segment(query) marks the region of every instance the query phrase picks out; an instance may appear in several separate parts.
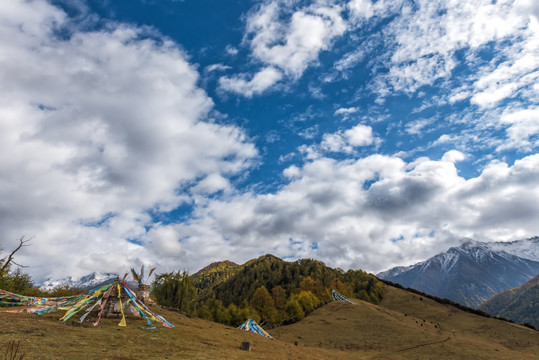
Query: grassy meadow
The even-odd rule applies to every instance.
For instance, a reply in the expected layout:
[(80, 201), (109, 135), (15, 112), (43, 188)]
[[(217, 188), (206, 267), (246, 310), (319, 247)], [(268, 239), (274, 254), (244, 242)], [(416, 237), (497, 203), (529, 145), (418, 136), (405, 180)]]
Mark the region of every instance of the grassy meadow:
[[(175, 325), (174, 330), (160, 327), (156, 330), (143, 329), (146, 324), (142, 319), (129, 317), (126, 328), (117, 327), (119, 319), (103, 319), (98, 327), (93, 327), (89, 321), (80, 325), (76, 320), (65, 323), (58, 321), (61, 313), (41, 315), (0, 313), (0, 348), (4, 349), (12, 341), (20, 341), (21, 354), (25, 354), (24, 359), (241, 359), (525, 359), (536, 359), (539, 352), (539, 332), (522, 326), (494, 319), (485, 318), (459, 310), (450, 305), (443, 305), (419, 295), (389, 286), (385, 286), (384, 298), (379, 305), (357, 300), (355, 305), (334, 302), (317, 309), (298, 323), (269, 330), (274, 339), (270, 339), (220, 324), (186, 316), (181, 313), (157, 308), (153, 309)], [(240, 349), (241, 341), (251, 341), (253, 351), (247, 352)], [(0, 360), (4, 354), (0, 351)]]

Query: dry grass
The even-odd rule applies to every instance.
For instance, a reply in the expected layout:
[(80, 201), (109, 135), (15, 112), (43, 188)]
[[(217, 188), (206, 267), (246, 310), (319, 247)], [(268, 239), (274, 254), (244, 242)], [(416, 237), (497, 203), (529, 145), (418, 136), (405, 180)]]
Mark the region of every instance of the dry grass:
[(340, 303), (332, 303), (315, 311), (301, 322), (293, 325), (276, 329), (270, 332), (277, 338), (287, 342), (297, 341), (307, 347), (352, 350), (356, 351), (357, 358), (380, 359), (536, 359), (539, 352), (539, 332), (517, 325), (493, 319), (488, 319), (461, 311), (449, 305), (443, 305), (403, 290), (387, 286), (384, 299), (379, 306), (357, 300), (357, 305), (348, 305)]
[[(79, 324), (75, 322), (65, 323), (59, 321), (60, 313), (40, 315), (0, 313), (0, 348), (4, 348), (9, 342), (20, 340), (20, 347), (26, 354), (25, 359), (98, 359), (102, 360), (113, 359), (207, 359), (254, 359), (327, 359), (334, 356), (331, 350), (307, 349), (277, 340), (267, 339), (258, 335), (204, 320), (187, 317), (178, 313), (159, 309), (155, 310), (176, 326), (173, 330), (161, 327), (156, 330), (141, 329), (147, 324), (139, 318), (127, 318), (127, 328), (117, 327), (119, 319), (102, 319), (98, 327), (94, 327), (89, 323)], [(240, 346), (242, 341), (249, 341), (253, 344), (251, 352), (241, 351)], [(354, 359), (352, 354), (342, 358)]]
[[(155, 310), (177, 326), (173, 329), (144, 330), (145, 322), (136, 318), (128, 318), (128, 328), (117, 328), (118, 319), (103, 319), (99, 327), (73, 322), (67, 324), (58, 321), (61, 313), (42, 315), (0, 313), (0, 349), (12, 341), (20, 341), (20, 347), (26, 354), (25, 359), (238, 359), (467, 359), (537, 359), (539, 352), (539, 332), (520, 326), (493, 319), (489, 319), (463, 312), (449, 305), (442, 305), (403, 290), (386, 286), (385, 298), (379, 306), (357, 300), (357, 305), (332, 303), (315, 311), (301, 322), (271, 330), (274, 340), (218, 324), (159, 309)], [(254, 349), (248, 353), (240, 349), (241, 341), (251, 341)]]

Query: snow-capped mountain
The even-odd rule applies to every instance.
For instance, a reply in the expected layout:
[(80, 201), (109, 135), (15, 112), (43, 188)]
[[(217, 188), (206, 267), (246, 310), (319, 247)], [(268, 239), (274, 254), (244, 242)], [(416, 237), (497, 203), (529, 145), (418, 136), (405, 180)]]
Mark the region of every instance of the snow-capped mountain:
[(492, 251), (504, 251), (510, 254), (535, 261), (539, 261), (539, 237), (535, 237), (527, 239), (518, 240), (507, 242), (499, 242), (487, 243), (489, 247)]
[(379, 273), (377, 277), (397, 283), (405, 287), (410, 287), (438, 297), (449, 299), (471, 307), (476, 307), (497, 293), (521, 285), (539, 273), (539, 261), (514, 255), (518, 254), (532, 257), (539, 252), (539, 238), (533, 238), (506, 243), (485, 243), (474, 241), (467, 241), (458, 247), (454, 247), (427, 260), (408, 267), (398, 267)]
[(84, 290), (88, 290), (109, 283), (117, 278), (119, 274), (112, 273), (108, 273), (94, 272), (78, 279), (74, 279), (71, 277), (69, 277), (57, 280), (52, 280), (50, 279), (43, 282), (40, 287), (47, 289), (51, 289), (63, 285), (67, 285), (73, 287), (81, 288)]

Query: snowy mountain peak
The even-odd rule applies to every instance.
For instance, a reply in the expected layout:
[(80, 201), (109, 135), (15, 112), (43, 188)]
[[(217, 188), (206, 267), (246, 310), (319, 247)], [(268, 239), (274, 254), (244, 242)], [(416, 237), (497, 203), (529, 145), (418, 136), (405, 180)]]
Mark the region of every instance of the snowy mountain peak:
[(378, 277), (426, 292), (436, 296), (448, 298), (469, 306), (477, 306), (490, 297), (498, 292), (521, 285), (539, 272), (539, 237), (509, 242), (486, 243), (470, 240), (457, 247), (453, 247), (422, 262), (406, 267), (398, 267), (379, 273)]
[(488, 243), (489, 248), (493, 251), (502, 251), (519, 257), (536, 261), (539, 261), (539, 238), (538, 236), (527, 239), (518, 240), (507, 242), (498, 242)]
[(68, 277), (61, 279), (55, 280), (49, 279), (45, 281), (41, 284), (41, 287), (49, 290), (59, 286), (68, 285), (66, 286), (81, 288), (85, 290), (93, 288), (106, 283), (110, 282), (114, 280), (118, 277), (118, 274), (112, 273), (93, 272), (78, 279), (73, 279), (72, 277)]

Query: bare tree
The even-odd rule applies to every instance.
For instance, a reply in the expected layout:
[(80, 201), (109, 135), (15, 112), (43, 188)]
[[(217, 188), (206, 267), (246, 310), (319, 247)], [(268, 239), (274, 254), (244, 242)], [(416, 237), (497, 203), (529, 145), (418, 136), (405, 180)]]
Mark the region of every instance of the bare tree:
[(5, 258), (0, 260), (0, 273), (4, 272), (5, 271), (9, 271), (9, 269), (11, 265), (12, 264), (16, 265), (20, 267), (28, 267), (15, 262), (14, 257), (17, 252), (22, 248), (30, 245), (29, 243), (32, 238), (26, 240), (24, 236), (21, 236), (21, 238), (19, 238), (19, 243), (17, 247)]

